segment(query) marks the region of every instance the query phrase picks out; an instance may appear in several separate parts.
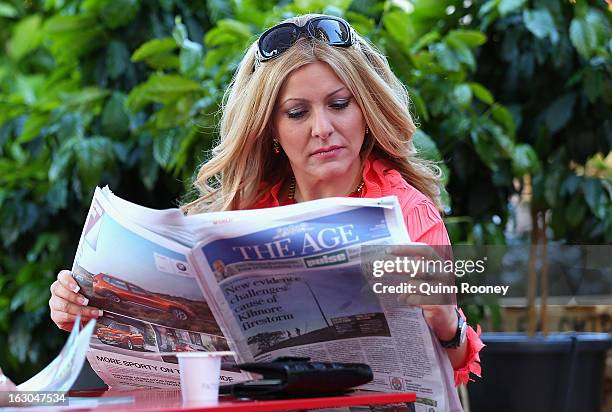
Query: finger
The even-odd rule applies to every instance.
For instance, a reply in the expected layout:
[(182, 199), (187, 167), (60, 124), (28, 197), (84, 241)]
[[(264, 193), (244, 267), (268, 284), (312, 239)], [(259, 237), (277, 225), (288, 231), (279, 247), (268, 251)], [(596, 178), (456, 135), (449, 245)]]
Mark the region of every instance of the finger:
[(96, 308), (88, 306), (80, 306), (58, 296), (52, 296), (49, 303), (53, 315), (53, 311), (75, 315), (80, 315), (84, 317), (92, 317), (96, 318), (102, 316), (102, 311)]
[(75, 293), (79, 291), (80, 288), (77, 283), (74, 279), (71, 272), (67, 270), (63, 270), (58, 273), (57, 279), (61, 283), (67, 288)]
[(64, 284), (59, 281), (55, 281), (51, 286), (51, 290), (52, 296), (57, 296), (66, 300), (73, 303), (85, 306), (90, 302), (86, 297), (81, 294), (75, 293), (67, 288)]

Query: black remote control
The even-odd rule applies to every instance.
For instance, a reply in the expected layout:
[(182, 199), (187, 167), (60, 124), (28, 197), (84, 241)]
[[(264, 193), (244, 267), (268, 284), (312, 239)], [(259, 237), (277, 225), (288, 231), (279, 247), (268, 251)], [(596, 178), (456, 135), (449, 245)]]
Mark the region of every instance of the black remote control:
[(302, 396), (338, 393), (343, 392), (351, 388), (370, 382), (373, 378), (372, 370), (368, 365), (359, 363), (310, 362), (310, 358), (282, 357), (270, 362), (260, 362), (240, 364), (237, 366), (243, 370), (263, 375), (262, 379), (247, 381), (224, 387), (222, 392), (230, 393), (237, 397), (256, 398), (286, 396)]

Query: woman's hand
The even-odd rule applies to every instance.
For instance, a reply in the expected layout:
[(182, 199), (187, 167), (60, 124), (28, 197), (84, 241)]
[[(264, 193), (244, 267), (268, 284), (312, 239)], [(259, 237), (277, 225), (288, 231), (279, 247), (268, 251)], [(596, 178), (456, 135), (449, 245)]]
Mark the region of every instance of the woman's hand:
[(61, 270), (57, 276), (57, 280), (50, 286), (51, 294), (49, 304), (51, 311), (51, 318), (59, 328), (67, 331), (71, 330), (78, 314), (82, 320), (86, 321), (92, 318), (97, 318), (102, 316), (102, 310), (93, 307), (87, 306), (89, 301), (86, 297), (78, 293), (79, 287), (77, 283), (73, 278), (71, 272), (67, 270)]
[(449, 341), (455, 336), (458, 323), (457, 313), (453, 305), (418, 305), (422, 308), (424, 317), (438, 339), (442, 341)]

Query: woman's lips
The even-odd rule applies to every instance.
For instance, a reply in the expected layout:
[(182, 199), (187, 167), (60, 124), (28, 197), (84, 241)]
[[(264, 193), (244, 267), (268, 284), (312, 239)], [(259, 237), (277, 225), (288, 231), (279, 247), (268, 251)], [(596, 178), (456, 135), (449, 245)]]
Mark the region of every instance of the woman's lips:
[(329, 146), (331, 147), (322, 148), (314, 152), (311, 156), (319, 158), (327, 158), (334, 157), (340, 153), (340, 151), (344, 148), (341, 146)]

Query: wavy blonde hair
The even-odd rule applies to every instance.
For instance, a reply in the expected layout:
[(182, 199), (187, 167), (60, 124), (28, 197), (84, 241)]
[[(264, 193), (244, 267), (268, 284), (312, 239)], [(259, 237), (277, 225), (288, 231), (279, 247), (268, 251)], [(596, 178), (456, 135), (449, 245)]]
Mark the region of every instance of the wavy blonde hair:
[[(212, 150), (210, 159), (201, 166), (194, 183), (200, 198), (183, 206), (183, 210), (189, 214), (204, 212), (244, 209), (251, 207), (274, 185), (292, 173), (286, 156), (273, 154), (272, 117), (279, 92), (289, 74), (307, 64), (315, 62), (327, 63), (353, 95), (362, 112), (370, 131), (366, 136), (361, 151), (362, 160), (372, 154), (385, 160), (403, 176), (406, 181), (429, 198), (439, 207), (440, 183), (440, 170), (434, 163), (418, 158), (412, 139), (416, 128), (409, 111), (409, 99), (407, 90), (391, 70), (386, 58), (367, 41), (353, 31), (355, 38), (353, 46), (345, 48), (331, 46), (319, 40), (300, 38), (294, 45), (277, 57), (267, 62), (259, 63), (256, 58), (257, 41), (249, 47), (224, 95), (221, 108), (220, 140)], [(320, 15), (308, 14), (284, 20), (302, 26), (308, 19)]]

